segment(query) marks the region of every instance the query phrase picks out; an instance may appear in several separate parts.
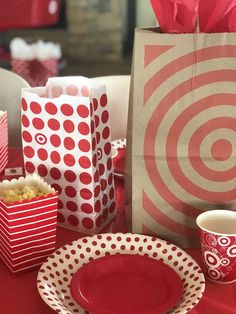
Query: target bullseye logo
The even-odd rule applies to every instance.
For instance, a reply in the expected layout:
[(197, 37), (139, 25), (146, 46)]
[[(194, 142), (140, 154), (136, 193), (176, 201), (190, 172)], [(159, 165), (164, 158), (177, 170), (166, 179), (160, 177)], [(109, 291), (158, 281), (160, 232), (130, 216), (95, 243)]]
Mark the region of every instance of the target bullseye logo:
[(216, 280), (220, 278), (220, 272), (216, 269), (209, 269), (208, 272), (209, 276), (211, 279)]
[(224, 266), (228, 266), (230, 264), (230, 260), (228, 258), (224, 258), (221, 260), (221, 264)]
[[(236, 190), (236, 166), (234, 158), (236, 150), (236, 95), (234, 86), (236, 79), (236, 68), (230, 67), (223, 62), (219, 64), (221, 58), (236, 58), (235, 45), (226, 50), (220, 46), (203, 48), (171, 60), (169, 53), (169, 64), (165, 58), (164, 66), (155, 73), (152, 67), (151, 78), (147, 69), (147, 78), (144, 88), (144, 99), (143, 106), (146, 130), (142, 139), (144, 160), (147, 176), (152, 187), (156, 191), (158, 196), (154, 198), (147, 187), (143, 185), (143, 192), (142, 205), (144, 210), (166, 228), (178, 233), (187, 235), (191, 232), (184, 224), (182, 215), (189, 216), (192, 222), (192, 232), (191, 237), (197, 234), (194, 227), (194, 219), (202, 212), (202, 203), (229, 202), (235, 200)], [(171, 208), (170, 215), (163, 209), (165, 203), (165, 207)], [(207, 71), (204, 62), (208, 64)], [(196, 74), (193, 78), (192, 73)]]
[(215, 236), (211, 234), (209, 236), (207, 233), (206, 240), (207, 244), (213, 246), (215, 246), (217, 243), (216, 237)]
[[(169, 171), (175, 180), (186, 192), (199, 198), (200, 199), (212, 202), (219, 200), (230, 201), (234, 199), (236, 194), (236, 189), (233, 188), (228, 191), (214, 191), (210, 190), (210, 185), (208, 190), (201, 186), (201, 182), (197, 185), (192, 178), (189, 178), (183, 168), (182, 169), (178, 158), (179, 156), (179, 139), (186, 124), (197, 115), (208, 108), (214, 106), (216, 110), (219, 103), (223, 101), (234, 102), (234, 107), (236, 110), (236, 95), (222, 94), (212, 95), (193, 104), (180, 114), (176, 119), (170, 129), (166, 139), (166, 159)], [(217, 117), (202, 124), (194, 133), (190, 139), (191, 142), (184, 144), (188, 146), (188, 155), (184, 156), (185, 160), (188, 159), (192, 168), (192, 176), (198, 175), (203, 179), (207, 180), (212, 183), (217, 183), (220, 177), (223, 182), (234, 179), (236, 176), (236, 165), (231, 169), (224, 171), (215, 171), (206, 166), (203, 161), (204, 157), (200, 153), (200, 147), (203, 140), (208, 133), (220, 128), (233, 130), (236, 135), (236, 119), (228, 117)], [(144, 144), (145, 156), (148, 156), (158, 154), (158, 148), (156, 153), (155, 151), (156, 137), (158, 130), (157, 128), (154, 134), (153, 122), (151, 117), (151, 119), (147, 127), (145, 138), (149, 138), (148, 146)], [(161, 176), (158, 164), (150, 163), (150, 159), (146, 160), (146, 166), (150, 177), (155, 186), (157, 186), (157, 181), (159, 178), (168, 190), (167, 186)], [(228, 140), (223, 142), (227, 144), (228, 149), (227, 152), (227, 159), (231, 154), (229, 154), (229, 147), (232, 147)], [(152, 117), (156, 117), (158, 106)], [(208, 100), (209, 106), (206, 105), (206, 100)], [(216, 148), (213, 147), (213, 153)], [(215, 144), (219, 146), (219, 142)]]
[(222, 140), (216, 140), (218, 141), (214, 142), (211, 148), (211, 153), (213, 158), (219, 161), (223, 161), (229, 159), (232, 154), (233, 150), (232, 145), (228, 140), (220, 139)]
[(223, 236), (218, 238), (218, 243), (222, 246), (228, 246), (230, 243), (230, 238), (228, 237)]
[(227, 250), (227, 252), (228, 256), (232, 257), (236, 257), (236, 245), (234, 245), (230, 246)]
[(98, 148), (97, 151), (97, 159), (100, 160), (101, 160), (102, 156), (102, 152), (101, 148)]
[(221, 259), (214, 253), (210, 251), (205, 251), (204, 254), (204, 260), (205, 260), (207, 265), (212, 268), (217, 268), (219, 267), (221, 263)]
[(39, 144), (43, 145), (47, 143), (47, 139), (45, 135), (40, 133), (39, 133), (35, 135), (35, 141)]

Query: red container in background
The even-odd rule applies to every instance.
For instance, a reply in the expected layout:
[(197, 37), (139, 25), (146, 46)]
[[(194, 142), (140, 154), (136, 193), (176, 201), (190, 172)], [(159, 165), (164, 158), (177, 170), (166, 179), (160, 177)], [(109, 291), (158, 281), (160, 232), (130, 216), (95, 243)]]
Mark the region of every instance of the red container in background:
[(14, 0), (8, 1), (4, 0), (0, 0), (0, 30), (5, 30), (15, 28), (30, 28), (51, 25), (57, 23), (59, 15), (60, 4), (60, 0)]
[(29, 84), (29, 85), (33, 87), (38, 86), (44, 86), (49, 78), (53, 77), (58, 75), (58, 59), (52, 59), (54, 58), (38, 61), (40, 60), (25, 60), (13, 58), (12, 59), (11, 61), (12, 71), (20, 76), (26, 80)]

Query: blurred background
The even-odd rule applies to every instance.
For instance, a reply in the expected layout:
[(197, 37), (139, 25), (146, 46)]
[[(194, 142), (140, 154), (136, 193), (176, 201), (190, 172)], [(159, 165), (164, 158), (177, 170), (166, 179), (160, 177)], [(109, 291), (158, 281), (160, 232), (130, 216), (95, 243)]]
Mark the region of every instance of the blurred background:
[(50, 41), (61, 44), (62, 53), (62, 57), (59, 63), (59, 75), (81, 75), (89, 77), (124, 74), (130, 74), (131, 68), (133, 40), (134, 30), (137, 26), (141, 27), (154, 26), (156, 23), (155, 18), (148, 0), (32, 0), (0, 0), (0, 67), (11, 69), (9, 50), (9, 44), (14, 37), (22, 37), (28, 44), (39, 40)]

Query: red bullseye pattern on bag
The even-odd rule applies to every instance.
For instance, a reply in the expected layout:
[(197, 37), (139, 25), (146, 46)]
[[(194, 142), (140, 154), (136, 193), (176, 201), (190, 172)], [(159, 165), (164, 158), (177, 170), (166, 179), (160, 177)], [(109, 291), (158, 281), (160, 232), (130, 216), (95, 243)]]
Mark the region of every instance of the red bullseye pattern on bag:
[(12, 273), (17, 274), (38, 267), (45, 261), (46, 257), (50, 255), (55, 249), (57, 215), (58, 193), (41, 179), (37, 175), (22, 177), (17, 180), (15, 179), (10, 181), (6, 180), (0, 183), (0, 191), (7, 189), (13, 189), (25, 185), (31, 186), (32, 184), (41, 188), (46, 194), (37, 198), (27, 199), (9, 203), (0, 198), (0, 256)]
[(8, 130), (7, 117), (7, 113), (5, 112), (0, 111), (0, 172), (2, 172), (6, 166), (8, 162)]
[[(134, 64), (135, 80), (133, 91), (133, 113), (131, 117), (133, 125), (132, 136), (132, 169), (140, 169), (132, 173), (133, 192), (131, 197), (133, 201), (133, 231), (159, 235), (183, 246), (198, 245), (198, 232), (195, 222), (196, 217), (207, 208), (215, 208), (219, 204), (225, 204), (232, 209), (236, 209), (236, 167), (235, 163), (236, 145), (236, 95), (235, 91), (236, 75), (236, 39), (234, 33), (216, 34), (162, 34), (155, 30), (137, 30)], [(138, 211), (142, 208), (142, 214)]]
[[(49, 80), (45, 89), (25, 89), (22, 94), (22, 133), (26, 173), (36, 172), (54, 187), (59, 192), (59, 207), (58, 222), (60, 226), (88, 234), (92, 234), (101, 230), (116, 214), (115, 207), (113, 176), (111, 153), (111, 142), (109, 122), (109, 115), (107, 109), (107, 98), (105, 87), (93, 88), (91, 79), (78, 78), (55, 78)], [(47, 95), (51, 98), (39, 97), (43, 94)]]

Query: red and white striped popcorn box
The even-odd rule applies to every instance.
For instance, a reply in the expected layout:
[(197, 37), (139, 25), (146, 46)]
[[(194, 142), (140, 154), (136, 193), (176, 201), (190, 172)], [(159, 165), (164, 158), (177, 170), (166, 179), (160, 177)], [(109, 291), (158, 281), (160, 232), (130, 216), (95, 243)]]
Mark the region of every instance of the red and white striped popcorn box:
[(45, 193), (44, 195), (36, 198), (28, 199), (22, 201), (6, 202), (2, 197), (0, 200), (0, 253), (3, 260), (12, 272), (17, 274), (21, 272), (34, 268), (40, 265), (45, 259), (49, 255), (55, 250), (57, 219), (58, 193), (41, 178), (35, 174), (19, 178), (18, 180), (14, 179), (10, 181), (6, 180), (0, 183), (0, 194), (5, 190), (13, 189), (25, 186), (36, 186)]
[(83, 77), (50, 78), (45, 88), (38, 88), (22, 89), (22, 135), (25, 167), (27, 174), (35, 171), (54, 187), (59, 192), (59, 199), (58, 222), (60, 226), (87, 234), (95, 234), (102, 230), (116, 215), (116, 211), (111, 150), (111, 140), (109, 122), (108, 103), (105, 86), (94, 86), (94, 81)]
[(0, 111), (0, 173), (3, 171), (6, 166), (8, 162), (8, 129), (7, 116), (7, 112)]

